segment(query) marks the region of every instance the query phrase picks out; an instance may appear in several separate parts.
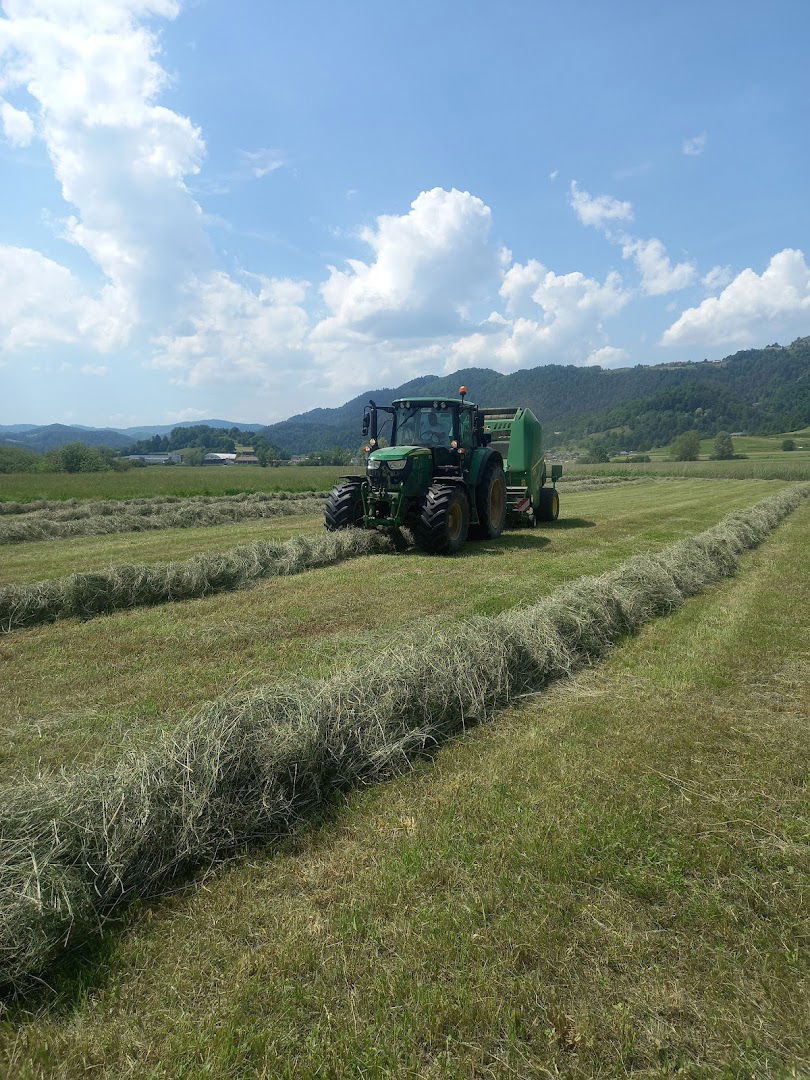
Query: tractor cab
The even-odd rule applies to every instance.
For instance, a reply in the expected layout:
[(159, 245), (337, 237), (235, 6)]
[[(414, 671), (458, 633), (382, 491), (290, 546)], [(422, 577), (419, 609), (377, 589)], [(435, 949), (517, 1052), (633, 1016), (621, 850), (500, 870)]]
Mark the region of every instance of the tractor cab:
[(476, 446), (486, 445), (490, 440), (483, 432), (483, 425), (475, 405), (465, 402), (463, 392), (459, 398), (405, 398), (394, 401), (391, 406), (377, 406), (372, 400), (366, 408), (363, 426), (363, 433), (369, 436), (368, 453), (374, 457), (383, 436), (379, 424), (378, 413), (389, 414), (383, 422), (389, 449), (399, 448), (404, 456), (409, 450), (420, 448), (431, 450), (436, 468), (454, 467), (458, 470), (463, 469), (465, 454), (469, 454)]

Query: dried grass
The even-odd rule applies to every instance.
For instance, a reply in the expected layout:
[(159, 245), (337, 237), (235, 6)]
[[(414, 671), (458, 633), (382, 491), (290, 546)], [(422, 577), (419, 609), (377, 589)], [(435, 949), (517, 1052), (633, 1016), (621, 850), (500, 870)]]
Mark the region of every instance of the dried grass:
[(228, 495), (200, 495), (190, 496), (168, 495), (119, 499), (94, 500), (73, 498), (62, 500), (35, 500), (27, 502), (0, 501), (0, 516), (14, 516), (24, 514), (34, 514), (47, 516), (55, 520), (67, 520), (101, 514), (136, 512), (140, 508), (162, 509), (171, 506), (251, 503), (265, 501), (291, 501), (311, 499), (325, 499), (330, 492), (311, 489), (306, 491), (286, 492), (259, 492), (251, 491)]
[(319, 514), (323, 509), (323, 496), (309, 495), (303, 498), (260, 495), (204, 500), (194, 499), (148, 501), (143, 504), (116, 501), (88, 504), (59, 511), (48, 509), (18, 515), (0, 522), (0, 545), (57, 538), (139, 531), (216, 526), (247, 520), (296, 515)]
[(63, 578), (25, 584), (0, 586), (0, 633), (66, 618), (76, 617), (86, 619), (124, 609), (195, 598), (244, 588), (261, 579), (296, 574), (308, 569), (333, 564), (352, 557), (394, 551), (392, 540), (381, 533), (358, 530), (343, 530), (313, 537), (295, 537), (287, 541), (258, 541), (221, 552), (201, 554), (185, 560), (162, 564), (124, 564), (97, 571), (73, 574)]
[(621, 637), (638, 629), (649, 618), (675, 610), (689, 597), (735, 569), (743, 552), (759, 543), (810, 491), (810, 484), (785, 490), (658, 554), (632, 558), (613, 571), (576, 581), (530, 607), (420, 630), (362, 667), (319, 681), (286, 683), (212, 703), (175, 731), (165, 733), (148, 752), (127, 751), (113, 768), (95, 766), (55, 781), (32, 781), (5, 787), (0, 823), (0, 980), (8, 989), (21, 990), (61, 961), (67, 950), (88, 940), (135, 900), (150, 897), (249, 844), (279, 837), (300, 824), (335, 791), (390, 775), (468, 725), (488, 719), (498, 707), (600, 658)]

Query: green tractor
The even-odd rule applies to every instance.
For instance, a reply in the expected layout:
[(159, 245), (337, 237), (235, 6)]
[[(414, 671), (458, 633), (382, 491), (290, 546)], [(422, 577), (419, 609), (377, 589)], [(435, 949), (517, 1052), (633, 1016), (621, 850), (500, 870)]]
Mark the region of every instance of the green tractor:
[[(456, 554), (468, 538), (487, 540), (499, 536), (507, 525), (555, 520), (560, 512), (556, 481), (563, 469), (554, 465), (548, 477), (543, 455), (541, 426), (529, 409), (481, 409), (465, 400), (466, 388), (461, 386), (458, 398), (409, 398), (395, 401), (389, 406), (378, 406), (371, 400), (363, 413), (363, 434), (368, 440), (365, 476), (342, 476), (325, 505), (325, 527), (330, 531), (353, 527), (395, 530), (408, 527), (420, 549), (432, 554)], [(380, 432), (380, 414), (387, 439)]]

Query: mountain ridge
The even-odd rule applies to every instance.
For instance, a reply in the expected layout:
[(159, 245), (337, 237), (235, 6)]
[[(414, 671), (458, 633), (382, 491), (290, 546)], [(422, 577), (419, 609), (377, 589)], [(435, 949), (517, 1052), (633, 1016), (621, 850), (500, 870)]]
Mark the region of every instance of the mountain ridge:
[(636, 450), (664, 444), (691, 426), (708, 436), (720, 430), (746, 430), (763, 434), (799, 429), (810, 424), (810, 337), (801, 337), (789, 345), (743, 350), (717, 361), (671, 363), (614, 369), (545, 365), (504, 374), (490, 368), (466, 368), (448, 375), (421, 375), (398, 386), (367, 390), (336, 407), (318, 407), (269, 425), (239, 423), (216, 419), (122, 428), (93, 428), (76, 425), (0, 425), (0, 444), (45, 452), (72, 440), (123, 451), (139, 439), (166, 434), (179, 427), (237, 428), (262, 435), (275, 445), (296, 455), (338, 447), (357, 448), (363, 407), (371, 397), (382, 406), (401, 396), (456, 396), (459, 384), (467, 385), (469, 399), (484, 407), (521, 405), (532, 409), (547, 429), (547, 444), (562, 444), (597, 438), (612, 446)]
[(599, 433), (622, 429), (614, 441), (621, 441), (628, 450), (664, 444), (682, 431), (694, 426), (704, 434), (714, 434), (719, 430), (754, 430), (766, 433), (797, 429), (810, 423), (810, 337), (796, 339), (791, 345), (744, 350), (717, 361), (647, 365), (616, 369), (549, 365), (503, 374), (488, 368), (466, 368), (445, 376), (423, 376), (396, 387), (365, 391), (335, 409), (314, 409), (261, 429), (261, 433), (273, 443), (296, 454), (338, 446), (355, 447), (359, 444), (362, 407), (371, 397), (380, 405), (399, 397), (416, 396), (456, 396), (459, 384), (467, 385), (469, 399), (484, 407), (521, 405), (532, 409), (547, 429), (549, 441), (576, 441)]

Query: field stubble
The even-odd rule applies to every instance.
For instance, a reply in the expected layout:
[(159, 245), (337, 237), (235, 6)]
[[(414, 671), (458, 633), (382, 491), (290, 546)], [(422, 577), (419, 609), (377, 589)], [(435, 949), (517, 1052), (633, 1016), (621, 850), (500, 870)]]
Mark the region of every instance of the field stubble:
[[(780, 484), (666, 482), (662, 484), (632, 485), (566, 494), (561, 521), (544, 529), (510, 532), (494, 543), (471, 544), (459, 558), (438, 560), (412, 551), (405, 556), (376, 555), (286, 578), (261, 581), (251, 589), (156, 607), (124, 611), (89, 621), (68, 620), (16, 632), (0, 640), (4, 693), (0, 699), (0, 763), (7, 771), (48, 773), (90, 760), (99, 753), (110, 759), (118, 753), (122, 736), (146, 746), (158, 731), (173, 728), (181, 714), (222, 693), (296, 675), (324, 676), (361, 661), (387, 641), (435, 619), (449, 623), (467, 615), (488, 615), (536, 601), (580, 575), (607, 570), (635, 553), (651, 552), (716, 522), (721, 515), (754, 502), (763, 492), (779, 490)], [(256, 542), (266, 529), (268, 538), (281, 541), (318, 527), (317, 519), (286, 518), (219, 528), (70, 539), (8, 547), (2, 572), (9, 583), (108, 567), (112, 551), (125, 562), (160, 562), (229, 547), (237, 540)]]
[(283, 683), (215, 702), (145, 751), (130, 749), (115, 763), (90, 767), (71, 777), (51, 777), (5, 788), (1, 827), (5, 842), (0, 870), (0, 949), (3, 981), (19, 989), (60, 963), (67, 945), (81, 945), (95, 936), (103, 923), (136, 901), (164, 891), (176, 880), (222, 860), (248, 843), (280, 837), (320, 810), (336, 791), (398, 773), (456, 732), (488, 719), (498, 707), (602, 657), (611, 646), (654, 616), (676, 611), (684, 601), (735, 570), (743, 552), (758, 545), (810, 492), (806, 485), (783, 490), (656, 554), (635, 557), (599, 577), (583, 577), (532, 606), (445, 626), (435, 623), (422, 633), (404, 635), (393, 650), (327, 680)]

